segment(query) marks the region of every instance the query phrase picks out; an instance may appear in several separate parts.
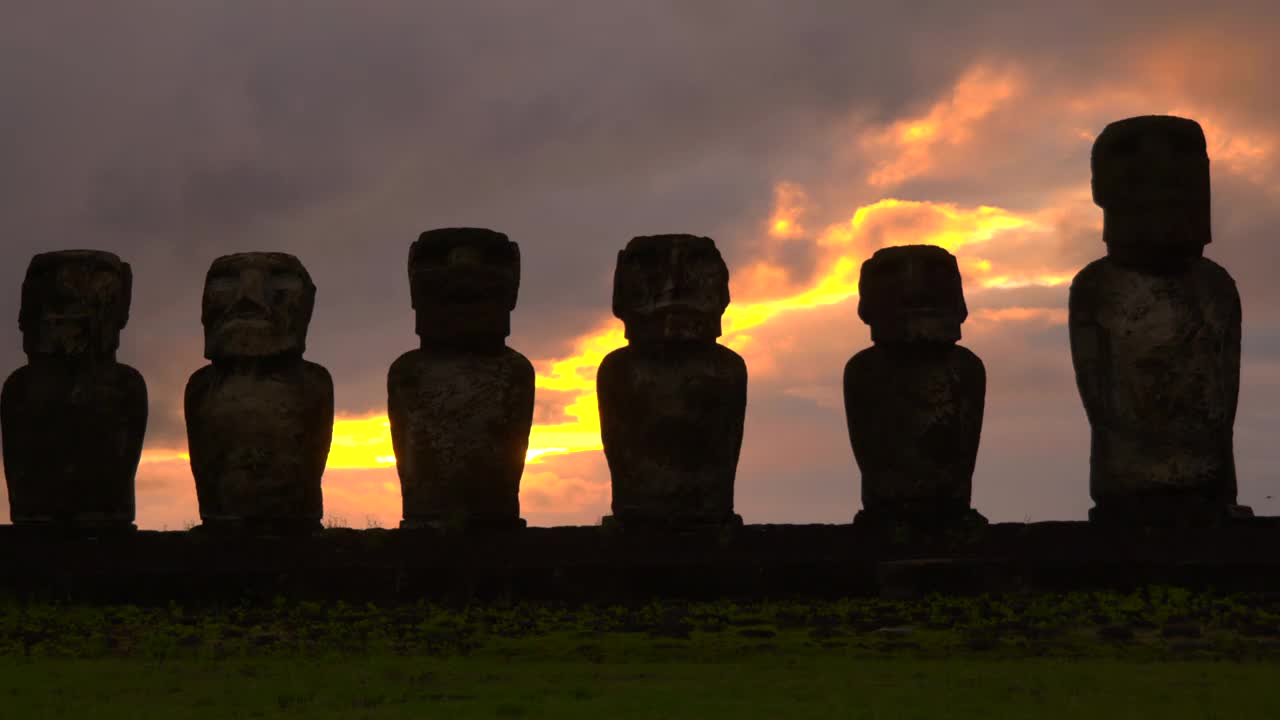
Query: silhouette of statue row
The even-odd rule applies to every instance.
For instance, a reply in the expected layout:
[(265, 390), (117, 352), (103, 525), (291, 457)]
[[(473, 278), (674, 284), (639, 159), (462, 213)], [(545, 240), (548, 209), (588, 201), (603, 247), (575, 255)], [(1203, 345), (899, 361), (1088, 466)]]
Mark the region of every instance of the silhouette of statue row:
[[(1112, 123), (1096, 138), (1091, 159), (1093, 198), (1103, 211), (1106, 254), (1076, 275), (1069, 296), (1070, 346), (1078, 387), (1092, 430), (1090, 466), (1091, 520), (1098, 523), (1214, 525), (1252, 512), (1237, 505), (1232, 438), (1239, 383), (1241, 308), (1236, 286), (1227, 271), (1201, 255), (1210, 238), (1209, 168), (1203, 131), (1193, 120), (1145, 115)], [(747, 398), (747, 369), (742, 357), (716, 342), (729, 298), (729, 272), (712, 239), (684, 234), (636, 237), (618, 254), (612, 304), (629, 344), (605, 356), (597, 375), (601, 434), (614, 492), (608, 526), (673, 529), (741, 525), (732, 502)], [(532, 424), (535, 373), (528, 359), (505, 344), (521, 278), (519, 248), (502, 233), (472, 227), (425, 231), (409, 249), (408, 269), (419, 347), (396, 358), (388, 374), (388, 416), (402, 489), (404, 528), (521, 528), (518, 494)], [(302, 358), (316, 289), (298, 258), (282, 253), (244, 253), (217, 258), (206, 276), (202, 306), (207, 365), (191, 375), (184, 400), (190, 455), (202, 522), (213, 529), (316, 529), (322, 517), (321, 483), (334, 424), (333, 383), (326, 369)], [(131, 267), (109, 252), (74, 250), (36, 255), (24, 279), (19, 323), (29, 363), (9, 376), (0, 399), (0, 423), (13, 524), (133, 528), (134, 482), (146, 424), (147, 393), (140, 373), (114, 359), (130, 305)], [(981, 527), (987, 521), (969, 506), (987, 385), (983, 362), (958, 342), (967, 312), (956, 257), (938, 246), (912, 245), (880, 249), (861, 266), (858, 316), (870, 326), (873, 345), (850, 358), (842, 377), (849, 437), (862, 478), (857, 527)]]

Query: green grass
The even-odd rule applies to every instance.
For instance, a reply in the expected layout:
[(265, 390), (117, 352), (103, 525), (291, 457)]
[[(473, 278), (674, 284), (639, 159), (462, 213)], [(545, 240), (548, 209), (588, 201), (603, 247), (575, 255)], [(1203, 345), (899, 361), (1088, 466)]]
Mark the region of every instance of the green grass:
[(1280, 598), (1151, 588), (1129, 595), (1100, 593), (970, 598), (933, 597), (917, 601), (853, 599), (834, 602), (656, 603), (638, 607), (560, 607), (543, 604), (380, 607), (277, 601), (273, 606), (200, 609), (0, 603), (0, 706), (5, 717), (103, 717), (230, 717), (385, 718), (412, 717), (674, 717), (1017, 718), (1280, 717)]
[(0, 698), (8, 718), (249, 718), (254, 717), (359, 718), (484, 717), (572, 718), (1072, 718), (1267, 718), (1280, 716), (1280, 695), (1274, 665), (1206, 662), (1145, 664), (1110, 660), (1088, 662), (1048, 659), (1032, 661), (869, 659), (837, 655), (797, 657), (774, 655), (710, 662), (533, 662), (470, 658), (412, 658), (377, 656), (345, 660), (239, 659), (235, 660), (125, 661), (86, 660), (0, 661)]

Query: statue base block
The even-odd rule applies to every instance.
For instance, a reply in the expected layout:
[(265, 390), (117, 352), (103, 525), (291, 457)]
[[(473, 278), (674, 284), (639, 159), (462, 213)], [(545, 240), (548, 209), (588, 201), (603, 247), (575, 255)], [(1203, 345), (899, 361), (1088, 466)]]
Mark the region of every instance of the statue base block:
[(658, 519), (645, 517), (610, 515), (601, 517), (601, 527), (604, 535), (631, 535), (638, 536), (649, 535), (700, 535), (717, 534), (722, 541), (730, 541), (744, 526), (741, 516), (735, 513), (722, 520), (704, 520), (681, 518), (662, 518)]
[(319, 520), (299, 519), (204, 519), (201, 525), (192, 528), (193, 532), (221, 535), (285, 536), (310, 535), (321, 531), (323, 527)]
[(980, 533), (988, 527), (989, 521), (973, 508), (922, 508), (905, 511), (897, 511), (881, 509), (860, 510), (853, 519), (853, 527), (855, 535), (902, 543), (931, 538), (936, 539), (961, 537)]
[(71, 538), (84, 538), (126, 536), (137, 532), (137, 527), (134, 523), (108, 520), (96, 517), (79, 517), (62, 520), (16, 520), (13, 525), (14, 531), (26, 537)]
[(1230, 503), (1226, 504), (1192, 497), (1153, 497), (1122, 501), (1110, 501), (1096, 505), (1087, 512), (1090, 523), (1101, 527), (1156, 527), (1163, 528), (1220, 527), (1233, 524), (1254, 516), (1252, 509), (1246, 506)]
[(527, 521), (523, 518), (504, 515), (472, 515), (470, 516), (444, 517), (413, 517), (403, 519), (399, 526), (401, 530), (420, 531), (428, 531), (440, 533), (503, 532), (520, 530), (527, 527)]

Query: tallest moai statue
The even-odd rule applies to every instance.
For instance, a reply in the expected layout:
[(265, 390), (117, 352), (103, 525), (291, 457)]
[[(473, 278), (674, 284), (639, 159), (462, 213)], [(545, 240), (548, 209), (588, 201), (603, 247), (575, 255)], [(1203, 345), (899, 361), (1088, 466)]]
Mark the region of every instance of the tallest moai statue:
[(1104, 523), (1202, 525), (1253, 513), (1236, 504), (1237, 488), (1233, 454), (1233, 427), (1240, 384), (1241, 303), (1234, 281), (1225, 269), (1201, 255), (1211, 239), (1209, 162), (1202, 128), (1192, 120), (1169, 116), (1141, 116), (1112, 123), (1096, 138), (1091, 157), (1093, 199), (1102, 208), (1107, 256), (1091, 263), (1076, 275), (1070, 289), (1069, 312), (1070, 345), (1077, 383), (1092, 430), (1090, 469), (1091, 520)]

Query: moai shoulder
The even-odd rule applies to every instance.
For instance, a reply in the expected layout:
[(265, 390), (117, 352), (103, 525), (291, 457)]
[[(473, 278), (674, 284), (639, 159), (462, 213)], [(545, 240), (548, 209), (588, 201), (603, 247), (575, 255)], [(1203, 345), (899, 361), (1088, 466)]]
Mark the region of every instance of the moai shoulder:
[(402, 528), (431, 528), (443, 530), (510, 529), (525, 527), (519, 511), (519, 490), (533, 417), (535, 374), (529, 359), (506, 345), (511, 313), (516, 305), (520, 275), (519, 247), (502, 233), (480, 228), (443, 228), (422, 233), (410, 249), (408, 269), (419, 348), (404, 353), (390, 366), (387, 383), (389, 420), (404, 504)]
[(635, 237), (619, 255), (614, 284), (613, 311), (624, 323), (629, 344), (607, 355), (596, 373), (603, 446), (612, 477), (613, 499), (610, 526), (672, 528), (737, 526), (742, 520), (733, 510), (734, 481), (741, 448), (747, 393), (747, 367), (741, 356), (716, 342), (721, 333), (721, 317), (729, 302), (728, 269), (711, 239), (684, 234)]
[(1091, 262), (1073, 279), (1069, 296), (1069, 334), (1077, 384), (1091, 429), (1090, 491), (1096, 504), (1089, 516), (1095, 521), (1120, 524), (1216, 524), (1251, 512), (1236, 504), (1236, 483), (1231, 435), (1238, 395), (1241, 306), (1238, 291), (1227, 270), (1202, 255), (1210, 240), (1209, 162), (1203, 132), (1195, 121), (1169, 116), (1141, 116), (1112, 123), (1097, 137), (1091, 158), (1093, 197), (1103, 211), (1106, 257)]
[(970, 507), (972, 482), (984, 413), (986, 374), (982, 361), (968, 349), (956, 344), (967, 313), (956, 259), (943, 248), (926, 245), (883, 248), (863, 264), (859, 286), (859, 317), (870, 326), (874, 345), (855, 354), (846, 365), (843, 380), (846, 415), (850, 441), (861, 475), (862, 509), (855, 518), (855, 526), (883, 530), (933, 531), (985, 525), (985, 519)]
[(29, 363), (11, 374), (0, 391), (0, 425), (12, 520), (17, 525), (54, 525), (92, 531), (134, 529), (134, 483), (147, 423), (147, 384), (135, 368), (116, 362), (120, 333), (128, 321), (132, 282), (131, 267), (114, 254), (91, 250), (68, 250), (35, 255), (23, 283), (19, 323)]
[(334, 411), (333, 379), (325, 368), (302, 358), (317, 289), (299, 259), (285, 253), (243, 253), (217, 258), (207, 274), (202, 305), (206, 357), (212, 362), (194, 373), (189, 380), (184, 399), (190, 457), (203, 523), (210, 528), (285, 531), (318, 529), (323, 512), (321, 482), (332, 438)]

